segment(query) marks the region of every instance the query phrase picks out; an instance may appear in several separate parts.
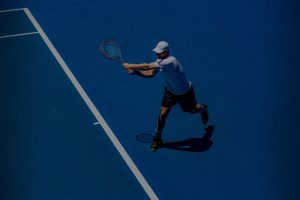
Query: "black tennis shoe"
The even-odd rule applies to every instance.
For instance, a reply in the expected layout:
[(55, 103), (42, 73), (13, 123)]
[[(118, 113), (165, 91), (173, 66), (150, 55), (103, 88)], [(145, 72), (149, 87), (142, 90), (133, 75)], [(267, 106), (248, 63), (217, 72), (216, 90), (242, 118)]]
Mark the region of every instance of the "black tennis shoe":
[(162, 147), (163, 142), (162, 141), (160, 137), (156, 137), (156, 135), (153, 139), (152, 143), (150, 147), (150, 150), (155, 151), (156, 151), (161, 147)]

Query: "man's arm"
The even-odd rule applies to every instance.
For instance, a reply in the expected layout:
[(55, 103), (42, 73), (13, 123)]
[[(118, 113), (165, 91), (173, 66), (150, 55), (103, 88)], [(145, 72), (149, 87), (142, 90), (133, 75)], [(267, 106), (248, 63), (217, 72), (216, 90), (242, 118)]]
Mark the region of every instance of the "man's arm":
[(140, 76), (146, 78), (151, 78), (155, 76), (157, 74), (158, 70), (159, 69), (150, 69), (148, 70), (133, 70), (133, 72), (131, 74)]
[(157, 69), (159, 68), (155, 62), (151, 63), (147, 63), (135, 64), (124, 63), (123, 66), (125, 69), (140, 70), (144, 70)]

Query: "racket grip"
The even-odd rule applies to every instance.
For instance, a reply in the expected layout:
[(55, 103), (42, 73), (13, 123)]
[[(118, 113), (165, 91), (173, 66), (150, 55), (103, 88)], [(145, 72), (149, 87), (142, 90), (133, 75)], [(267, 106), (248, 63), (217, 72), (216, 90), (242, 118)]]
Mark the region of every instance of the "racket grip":
[(141, 75), (141, 73), (137, 70), (127, 70), (127, 72), (131, 75)]
[(141, 73), (137, 70), (132, 70), (134, 71), (130, 74), (135, 75), (141, 75)]

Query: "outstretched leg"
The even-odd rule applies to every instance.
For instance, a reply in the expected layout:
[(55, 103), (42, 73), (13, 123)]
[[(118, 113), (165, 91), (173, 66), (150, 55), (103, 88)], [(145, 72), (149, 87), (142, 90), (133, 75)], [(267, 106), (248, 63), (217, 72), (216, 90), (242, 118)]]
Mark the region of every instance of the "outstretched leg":
[(164, 107), (162, 106), (160, 110), (159, 119), (158, 117), (157, 123), (157, 127), (156, 131), (157, 133), (161, 133), (162, 132), (164, 127), (165, 127), (166, 120), (172, 108), (173, 107)]
[(165, 126), (166, 120), (172, 108), (172, 106), (170, 107), (164, 107), (162, 106), (160, 110), (160, 113), (157, 122), (157, 126), (155, 135), (153, 139), (153, 141), (151, 145), (151, 150), (156, 151), (162, 143), (162, 138), (161, 140), (162, 134), (162, 132)]

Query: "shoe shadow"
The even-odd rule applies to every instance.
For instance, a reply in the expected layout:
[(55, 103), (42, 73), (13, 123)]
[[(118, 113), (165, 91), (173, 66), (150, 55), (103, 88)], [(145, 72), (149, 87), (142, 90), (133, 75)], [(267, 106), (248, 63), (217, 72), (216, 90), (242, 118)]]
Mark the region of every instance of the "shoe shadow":
[(202, 138), (193, 138), (185, 140), (180, 141), (168, 142), (162, 144), (161, 148), (165, 148), (175, 150), (191, 152), (203, 152), (207, 151), (212, 147), (213, 143), (213, 141), (211, 140), (214, 127), (215, 126), (209, 126), (204, 130), (206, 131)]

